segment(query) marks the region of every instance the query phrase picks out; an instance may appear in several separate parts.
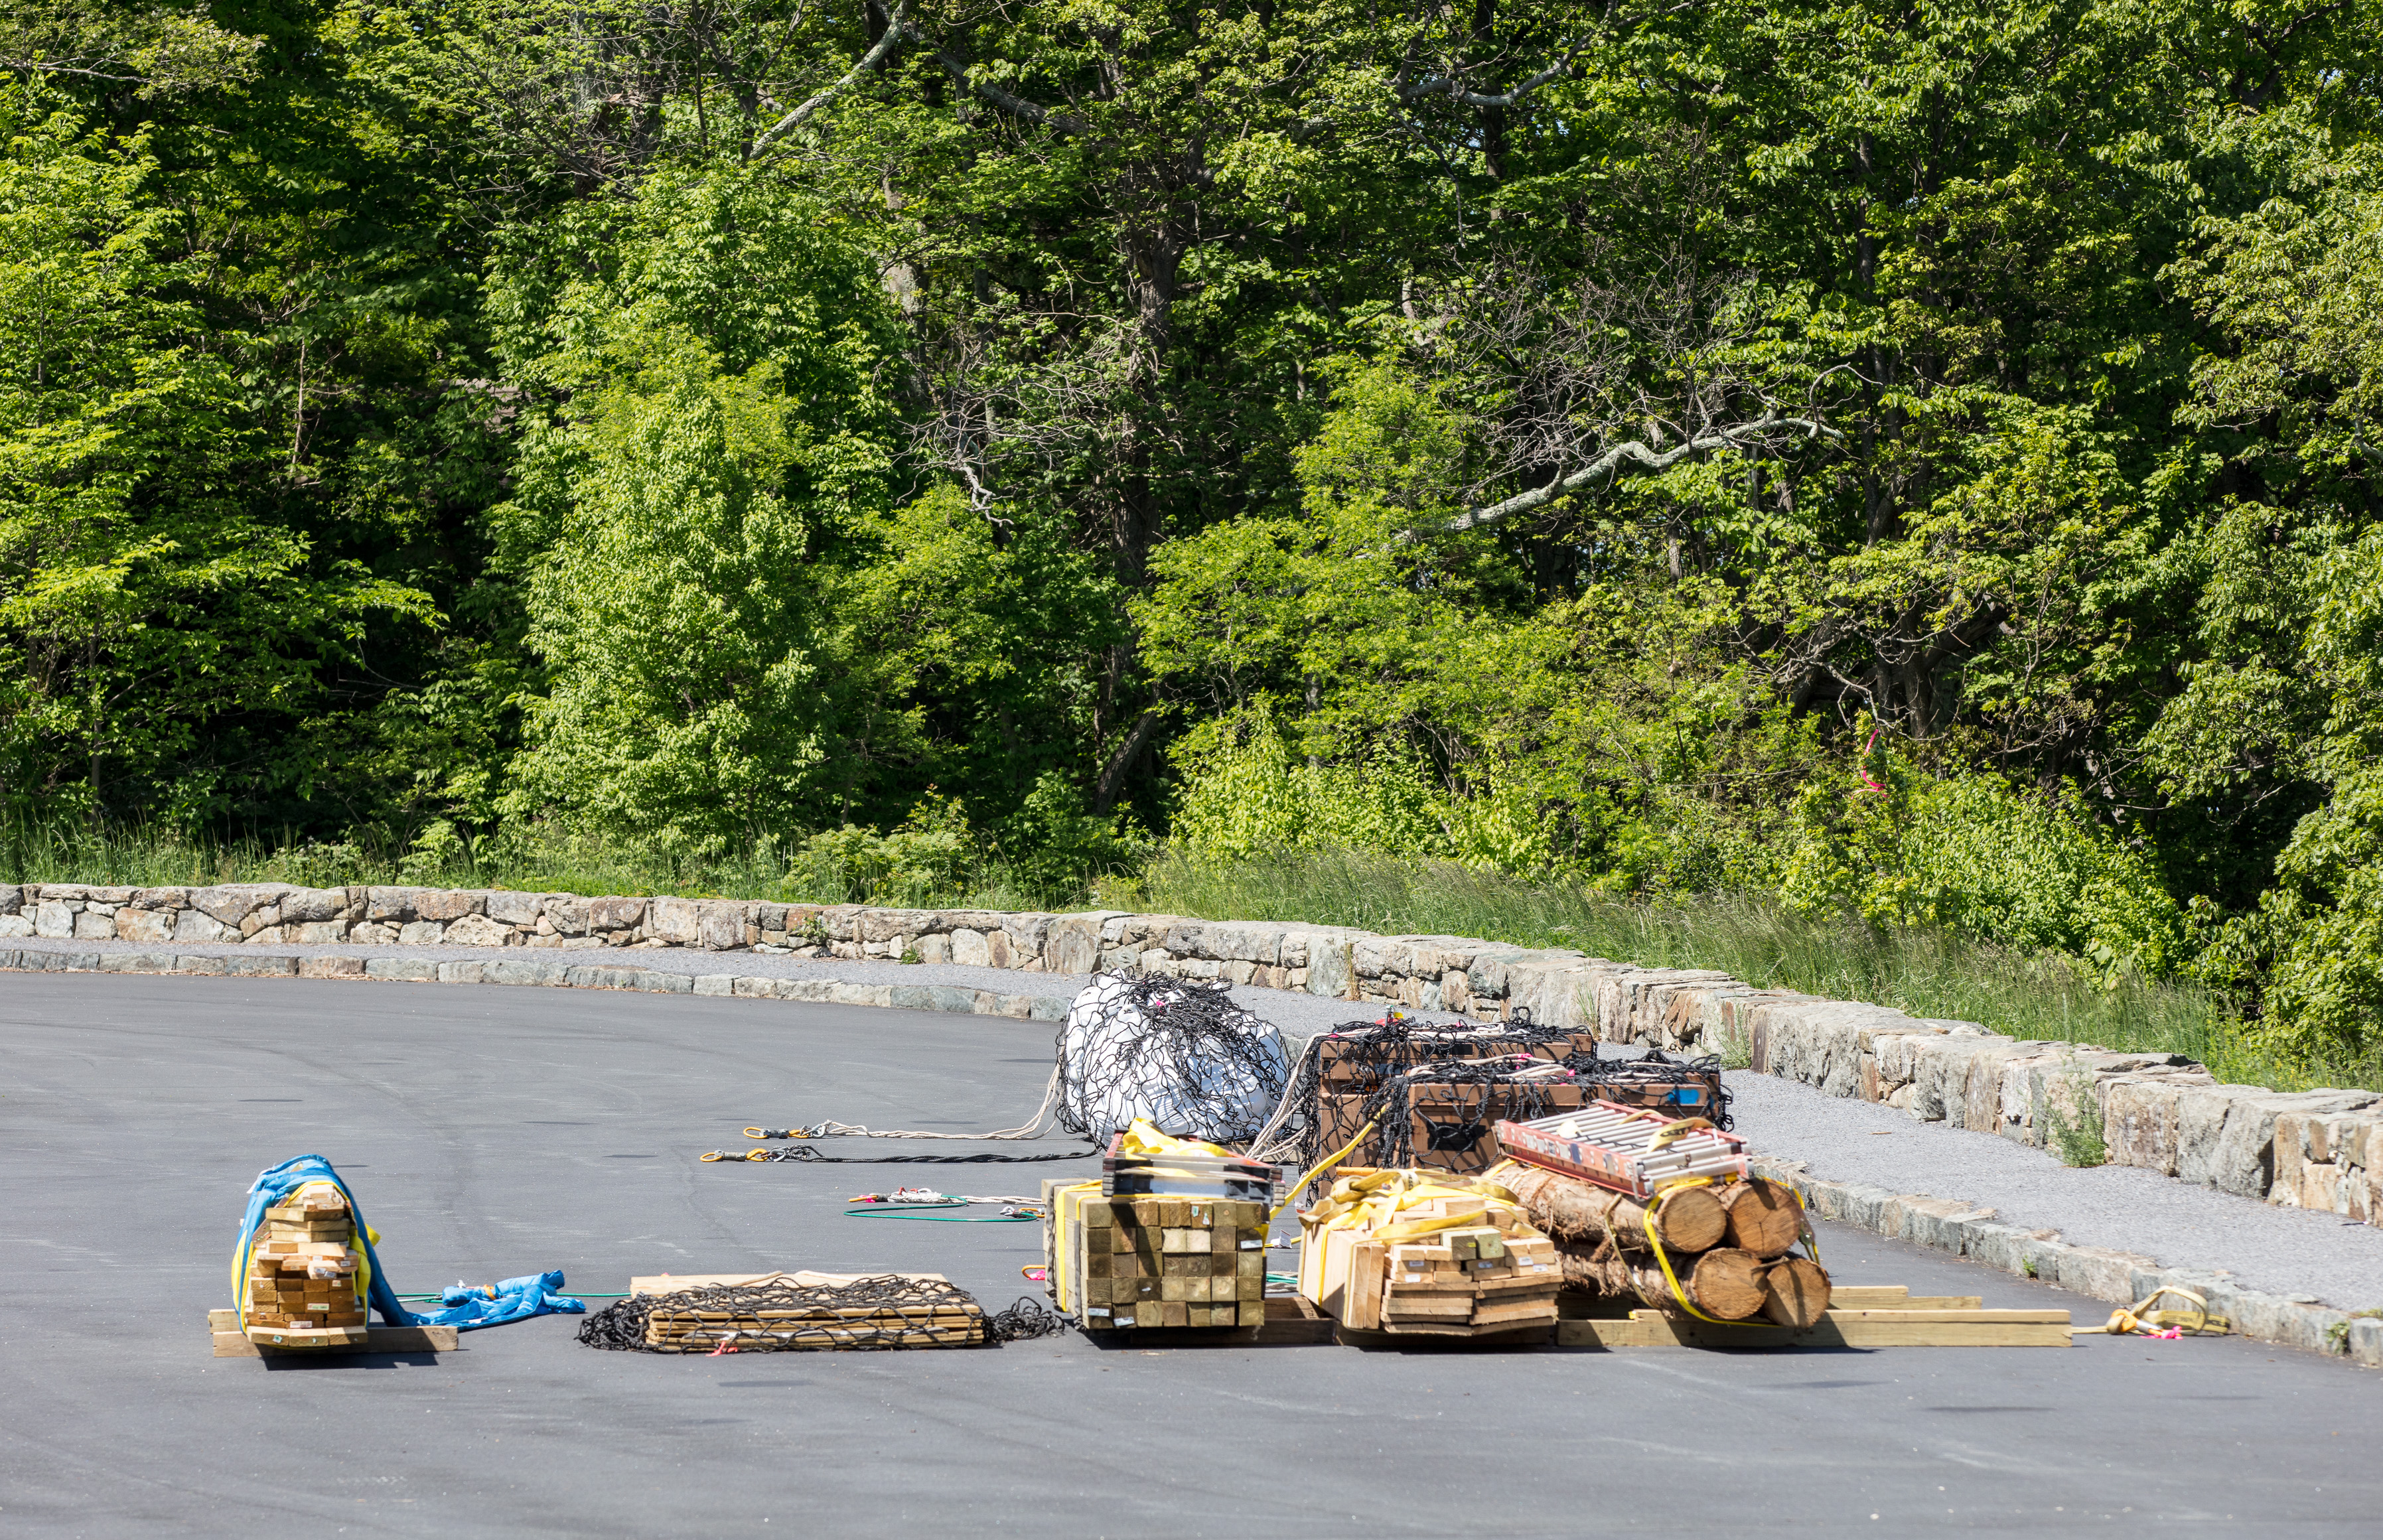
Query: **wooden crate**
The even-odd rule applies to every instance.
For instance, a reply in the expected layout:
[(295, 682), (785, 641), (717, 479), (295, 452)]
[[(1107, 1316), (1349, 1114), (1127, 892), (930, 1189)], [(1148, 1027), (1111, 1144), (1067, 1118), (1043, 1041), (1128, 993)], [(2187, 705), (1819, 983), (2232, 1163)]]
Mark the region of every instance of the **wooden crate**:
[(1544, 1106), (1545, 1111), (1532, 1115), (1552, 1115), (1579, 1109), (1587, 1100), (1577, 1085), (1552, 1083), (1520, 1086), (1418, 1082), (1409, 1089), (1410, 1140), (1415, 1164), (1468, 1175), (1483, 1172), (1505, 1158), (1493, 1129), (1500, 1119), (1518, 1119), (1527, 1105)]
[(1265, 1323), (1266, 1205), (1247, 1200), (1211, 1201), (1159, 1197), (1104, 1198), (1099, 1184), (1045, 1182), (1045, 1252), (1051, 1296), (1061, 1312), (1087, 1331), (1256, 1327)]

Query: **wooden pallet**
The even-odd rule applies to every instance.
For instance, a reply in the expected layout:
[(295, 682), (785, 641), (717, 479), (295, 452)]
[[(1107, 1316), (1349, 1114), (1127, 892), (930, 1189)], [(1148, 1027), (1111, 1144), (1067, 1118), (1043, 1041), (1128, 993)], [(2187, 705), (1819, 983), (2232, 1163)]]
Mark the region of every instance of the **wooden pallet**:
[(373, 1326), (340, 1333), (347, 1345), (285, 1347), (275, 1344), (275, 1337), (303, 1338), (319, 1334), (295, 1331), (277, 1332), (270, 1328), (241, 1328), (237, 1310), (220, 1309), (208, 1312), (214, 1357), (317, 1357), (357, 1352), (379, 1353), (451, 1351), (458, 1347), (458, 1328), (448, 1324), (401, 1327)]
[(1297, 1296), (1274, 1295), (1264, 1300), (1266, 1321), (1256, 1327), (1138, 1328), (1087, 1333), (1085, 1338), (1103, 1348), (1122, 1350), (1137, 1349), (1328, 1346), (1334, 1343), (1337, 1322)]
[(1715, 1324), (1640, 1309), (1623, 1318), (1584, 1318), (1560, 1321), (1555, 1334), (1558, 1346), (1605, 1349), (1669, 1347), (1735, 1348), (2046, 1347), (2069, 1347), (2069, 1312), (2064, 1310), (1892, 1309), (1829, 1310), (1821, 1321), (1802, 1331), (1740, 1324)]

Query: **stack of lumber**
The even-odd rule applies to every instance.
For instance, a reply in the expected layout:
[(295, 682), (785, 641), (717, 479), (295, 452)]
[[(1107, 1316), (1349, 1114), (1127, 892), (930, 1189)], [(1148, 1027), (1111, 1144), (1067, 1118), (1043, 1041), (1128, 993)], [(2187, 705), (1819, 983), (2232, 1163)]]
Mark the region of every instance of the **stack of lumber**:
[[(626, 1300), (589, 1318), (591, 1324), (629, 1306), (628, 1324), (643, 1321), (630, 1340), (602, 1341), (596, 1346), (636, 1346), (664, 1352), (759, 1351), (975, 1345), (986, 1340), (986, 1320), (974, 1298), (938, 1274), (841, 1274), (805, 1270), (788, 1273), (634, 1275)], [(591, 1341), (585, 1325), (579, 1340)]]
[(243, 1290), (241, 1327), (252, 1342), (285, 1349), (360, 1346), (367, 1340), (366, 1322), (354, 1243), (353, 1217), (344, 1197), (334, 1186), (311, 1184), (267, 1211), (251, 1243)]
[(1216, 1201), (1159, 1196), (1105, 1196), (1099, 1182), (1045, 1182), (1045, 1258), (1052, 1298), (1061, 1312), (1088, 1331), (1167, 1327), (1237, 1328), (1263, 1324), (1268, 1212), (1262, 1202), (1241, 1199)]
[(729, 1344), (743, 1351), (797, 1351), (851, 1347), (972, 1347), (984, 1340), (984, 1312), (972, 1300), (932, 1304), (768, 1304), (760, 1299), (713, 1310), (696, 1299), (678, 1304), (664, 1296), (646, 1319), (646, 1346), (656, 1351), (711, 1351)]
[[(1831, 1290), (1828, 1275), (1814, 1260), (1790, 1254), (1802, 1234), (1803, 1216), (1791, 1189), (1765, 1178), (1752, 1177), (1715, 1185), (1676, 1185), (1642, 1197), (1601, 1188), (1579, 1177), (1511, 1162), (1492, 1176), (1513, 1192), (1531, 1222), (1553, 1239), (1565, 1287), (1597, 1297), (1636, 1300), (1670, 1313), (1685, 1314), (1683, 1302), (1719, 1321), (1766, 1321), (1793, 1328), (1810, 1327), (1828, 1311)], [(1679, 1289), (1666, 1276), (1648, 1237), (1650, 1219)]]
[(1300, 1288), (1303, 1297), (1351, 1329), (1450, 1337), (1492, 1337), (1548, 1327), (1557, 1319), (1556, 1298), (1562, 1280), (1556, 1249), (1526, 1219), (1510, 1193), (1490, 1184), (1422, 1169), (1345, 1171), (1326, 1198), (1302, 1215), (1304, 1237)]
[(1985, 1309), (1978, 1296), (1914, 1297), (1900, 1286), (1846, 1286), (1834, 1289), (1830, 1309), (1811, 1326), (1784, 1331), (1760, 1323), (1710, 1324), (1680, 1314), (1643, 1309), (1624, 1315), (1574, 1313), (1575, 1297), (1567, 1297), (1556, 1340), (1562, 1347), (1599, 1349), (1663, 1348), (1864, 1349), (1920, 1347), (2069, 1347), (2071, 1330), (2068, 1310)]

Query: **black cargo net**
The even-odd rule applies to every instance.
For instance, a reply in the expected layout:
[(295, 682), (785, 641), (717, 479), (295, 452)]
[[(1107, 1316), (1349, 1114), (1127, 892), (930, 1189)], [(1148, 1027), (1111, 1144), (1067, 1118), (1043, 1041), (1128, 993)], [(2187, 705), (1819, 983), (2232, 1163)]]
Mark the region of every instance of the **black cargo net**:
[[(1650, 1047), (1637, 1059), (1605, 1058), (1592, 1053), (1572, 1053), (1562, 1061), (1592, 1098), (1707, 1118), (1719, 1129), (1726, 1131), (1734, 1127), (1728, 1109), (1731, 1098), (1723, 1084), (1723, 1066), (1718, 1054), (1688, 1058), (1666, 1055), (1661, 1050)], [(1705, 1094), (1695, 1105), (1676, 1106), (1661, 1091), (1690, 1081), (1699, 1086)]]
[[(1385, 1103), (1394, 1079), (1415, 1069), (1433, 1072), (1415, 1078), (1450, 1078), (1437, 1071), (1493, 1057), (1526, 1056), (1549, 1067), (1573, 1050), (1574, 1034), (1536, 1025), (1527, 1010), (1516, 1010), (1511, 1020), (1498, 1023), (1427, 1022), (1391, 1013), (1379, 1022), (1349, 1021), (1307, 1041), (1293, 1072), (1289, 1090), (1251, 1152), (1304, 1171), (1339, 1149)], [(1347, 1098), (1365, 1097), (1365, 1115), (1349, 1118)], [(1373, 1159), (1364, 1146), (1348, 1157), (1354, 1164), (1393, 1164)]]
[(602, 1349), (669, 1353), (805, 1350), (878, 1350), (910, 1348), (970, 1346), (1043, 1336), (1059, 1328), (1059, 1318), (1027, 1298), (989, 1318), (969, 1292), (948, 1282), (883, 1274), (838, 1284), (804, 1285), (783, 1279), (749, 1285), (701, 1286), (624, 1299), (587, 1317), (576, 1334), (581, 1344)]

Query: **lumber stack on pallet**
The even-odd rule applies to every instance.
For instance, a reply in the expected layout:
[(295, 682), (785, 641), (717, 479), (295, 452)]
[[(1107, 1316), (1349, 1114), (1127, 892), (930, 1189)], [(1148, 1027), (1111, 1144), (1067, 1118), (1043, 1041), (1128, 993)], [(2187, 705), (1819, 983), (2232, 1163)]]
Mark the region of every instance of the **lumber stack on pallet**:
[(770, 1351), (974, 1346), (987, 1340), (987, 1321), (977, 1300), (938, 1274), (840, 1275), (807, 1271), (791, 1274), (633, 1276), (630, 1298), (653, 1300), (645, 1313), (644, 1347), (658, 1352)]
[(1104, 1197), (1100, 1182), (1065, 1183), (1045, 1180), (1045, 1256), (1051, 1296), (1060, 1312), (1086, 1330), (1257, 1327), (1266, 1320), (1265, 1300), (1267, 1209), (1261, 1201), (1148, 1196)]
[(251, 1242), (243, 1289), (241, 1326), (252, 1343), (285, 1350), (360, 1347), (366, 1343), (367, 1324), (359, 1279), (359, 1260), (353, 1249), (353, 1216), (343, 1195), (328, 1184), (311, 1184), (291, 1194), (281, 1205), (267, 1209)]
[(1326, 1198), (1303, 1214), (1302, 1295), (1352, 1331), (1380, 1331), (1395, 1336), (1472, 1337), (1499, 1336), (1553, 1324), (1562, 1276), (1556, 1250), (1500, 1189), (1436, 1171), (1344, 1169)]
[(726, 1343), (742, 1351), (829, 1349), (860, 1347), (930, 1347), (979, 1345), (986, 1339), (985, 1317), (974, 1303), (930, 1306), (826, 1305), (783, 1308), (756, 1307), (726, 1310), (671, 1306), (667, 1297), (648, 1314), (646, 1345), (654, 1351), (710, 1353)]
[(1714, 1185), (1676, 1185), (1640, 1198), (1543, 1168), (1513, 1162), (1491, 1174), (1514, 1192), (1532, 1222), (1553, 1238), (1565, 1286), (1590, 1296), (1635, 1300), (1671, 1314), (1693, 1318), (1687, 1307), (1722, 1321), (1764, 1320), (1780, 1326), (1808, 1328), (1819, 1322), (1831, 1307), (1831, 1281), (1817, 1261), (1791, 1254), (1803, 1232), (1803, 1216), (1791, 1189), (1759, 1177)]

